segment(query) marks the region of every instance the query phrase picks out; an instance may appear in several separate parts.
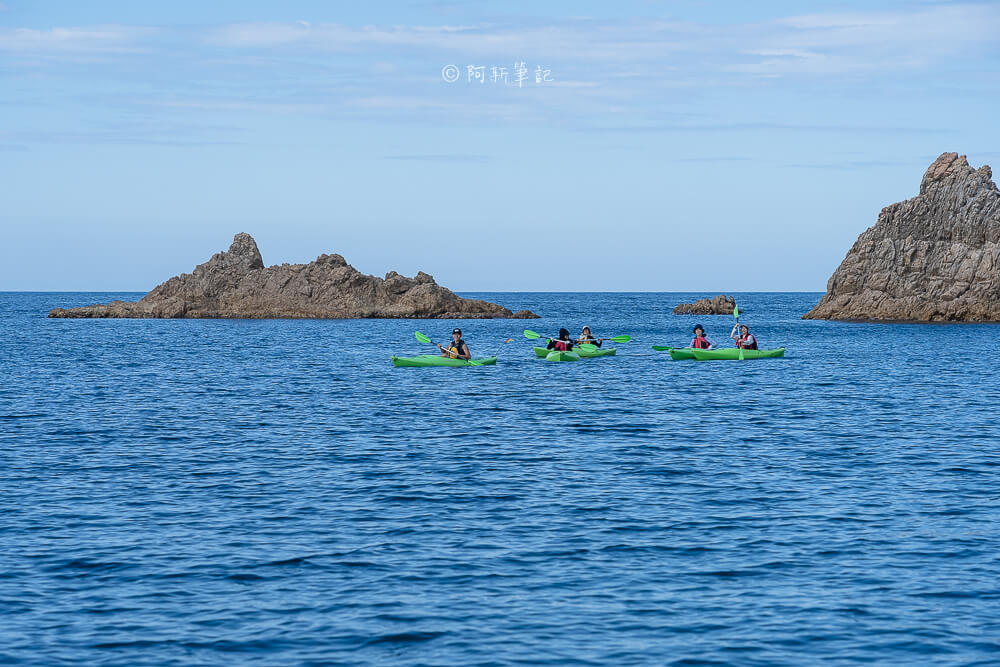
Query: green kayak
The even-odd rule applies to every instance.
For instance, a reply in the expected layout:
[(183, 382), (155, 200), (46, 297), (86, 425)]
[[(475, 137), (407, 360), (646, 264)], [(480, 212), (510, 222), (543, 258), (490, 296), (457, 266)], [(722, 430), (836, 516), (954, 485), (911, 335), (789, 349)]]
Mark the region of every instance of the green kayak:
[[(739, 360), (741, 351), (737, 348), (711, 349), (710, 350), (692, 349), (691, 351), (697, 361), (717, 360)], [(766, 350), (744, 350), (744, 359), (776, 358), (784, 356), (785, 348), (781, 348)]]
[(579, 348), (575, 348), (574, 351), (576, 351), (581, 358), (591, 358), (609, 356), (616, 356), (616, 348), (609, 348), (605, 349), (599, 348), (596, 350), (591, 352)]
[(402, 357), (392, 356), (391, 360), (394, 366), (399, 367), (459, 367), (485, 365), (495, 365), (497, 360), (495, 356), (486, 358), (474, 359), (475, 363), (470, 363), (469, 360), (449, 358), (437, 355), (421, 355), (414, 357)]
[(581, 357), (576, 351), (557, 351), (553, 350), (548, 352), (545, 358), (548, 361), (553, 361), (557, 362), (562, 361), (576, 361), (581, 359)]
[[(579, 348), (574, 348), (573, 351), (577, 353), (580, 358), (589, 358), (607, 356), (614, 356), (616, 353), (616, 348), (599, 349), (594, 352), (589, 352)], [(539, 347), (533, 347), (535, 354), (540, 358), (546, 358), (551, 351), (550, 349)]]
[(672, 360), (693, 360), (695, 357), (693, 352), (694, 348), (671, 348), (668, 350)]

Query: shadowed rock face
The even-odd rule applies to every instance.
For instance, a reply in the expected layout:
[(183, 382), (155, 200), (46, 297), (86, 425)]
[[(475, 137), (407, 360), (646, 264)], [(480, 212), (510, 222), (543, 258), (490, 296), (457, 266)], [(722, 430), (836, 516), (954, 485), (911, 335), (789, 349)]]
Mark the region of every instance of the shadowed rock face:
[(928, 169), (923, 177), (918, 196), (882, 209), (875, 225), (861, 235), (828, 282), (827, 294), (803, 319), (922, 321), (1000, 321), (1000, 192), (992, 181), (989, 165), (974, 171), (964, 156), (944, 152)]
[(536, 318), (535, 314), (525, 310), (515, 313), (499, 305), (481, 300), (464, 299), (436, 284), (431, 275), (421, 272), (411, 279), (390, 271), (384, 279), (362, 274), (336, 254), (319, 256), (313, 263), (265, 267), (255, 241), (247, 233), (236, 234), (229, 251), (218, 253), (190, 273), (174, 277), (156, 287), (138, 302), (115, 302), (79, 308), (51, 310), (49, 317), (78, 318), (464, 318)]
[(732, 315), (736, 305), (734, 299), (724, 294), (709, 299), (707, 298), (697, 300), (692, 304), (679, 304), (673, 311), (674, 314), (712, 315)]

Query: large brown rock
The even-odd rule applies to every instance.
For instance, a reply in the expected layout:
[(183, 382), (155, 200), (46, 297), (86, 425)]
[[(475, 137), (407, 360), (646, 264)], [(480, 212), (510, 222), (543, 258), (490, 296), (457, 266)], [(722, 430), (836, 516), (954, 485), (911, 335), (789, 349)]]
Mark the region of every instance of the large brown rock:
[(678, 305), (673, 311), (674, 314), (713, 315), (732, 315), (736, 305), (733, 297), (722, 294), (709, 299), (705, 298), (696, 300), (694, 303), (686, 303)]
[(192, 273), (173, 277), (155, 288), (138, 302), (115, 301), (109, 304), (67, 309), (58, 308), (51, 311), (49, 317), (80, 318), (470, 318), (536, 318), (535, 314), (525, 310), (515, 313), (499, 305), (481, 300), (463, 299), (436, 283), (431, 275), (421, 272), (411, 279), (390, 271), (384, 279), (362, 274), (338, 255), (320, 255), (313, 263), (265, 267), (255, 241), (247, 233), (236, 234), (229, 251), (215, 254), (210, 260), (196, 267)]
[(881, 211), (876, 224), (861, 235), (828, 282), (827, 292), (816, 307), (802, 317), (808, 319), (920, 321), (1000, 321), (1000, 192), (992, 181), (989, 165), (974, 170), (963, 155), (944, 153), (925, 171), (917, 197), (888, 206)]

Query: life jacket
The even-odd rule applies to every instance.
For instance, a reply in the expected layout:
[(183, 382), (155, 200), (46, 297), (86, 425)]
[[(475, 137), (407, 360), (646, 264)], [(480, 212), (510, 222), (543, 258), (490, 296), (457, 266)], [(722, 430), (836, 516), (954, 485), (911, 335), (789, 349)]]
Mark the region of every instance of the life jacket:
[(577, 341), (581, 343), (592, 344), (599, 347), (602, 345), (592, 334), (588, 337), (584, 337), (581, 333), (581, 337)]
[(758, 346), (756, 339), (752, 334), (749, 333), (744, 336), (741, 336), (737, 343), (737, 347), (744, 348), (742, 349), (757, 350)]
[(555, 339), (554, 342), (553, 349), (557, 351), (567, 351), (571, 350), (572, 346), (572, 342), (559, 339)]
[(712, 344), (703, 336), (699, 336), (694, 338), (691, 344), (691, 348), (702, 349), (708, 349)]
[(455, 357), (462, 354), (462, 350), (465, 345), (465, 340), (460, 338), (458, 342), (452, 341), (445, 349), (453, 352)]

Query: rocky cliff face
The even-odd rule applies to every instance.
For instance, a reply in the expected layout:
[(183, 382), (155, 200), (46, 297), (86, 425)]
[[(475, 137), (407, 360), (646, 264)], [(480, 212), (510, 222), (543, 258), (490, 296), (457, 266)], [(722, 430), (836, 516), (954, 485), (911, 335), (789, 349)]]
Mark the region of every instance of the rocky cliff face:
[(736, 305), (733, 297), (722, 294), (709, 299), (707, 298), (699, 299), (690, 304), (680, 304), (672, 311), (675, 314), (714, 315), (714, 314), (727, 315), (732, 315)]
[(927, 170), (921, 183), (919, 196), (888, 206), (881, 211), (876, 224), (860, 236), (828, 283), (827, 295), (803, 319), (923, 321), (1000, 321), (1000, 192), (993, 182), (989, 165), (974, 170), (963, 155), (943, 153)]
[(218, 253), (190, 273), (174, 277), (156, 287), (138, 302), (115, 301), (110, 304), (68, 309), (56, 308), (49, 313), (49, 317), (118, 318), (501, 318), (537, 318), (530, 310), (513, 313), (500, 305), (480, 300), (465, 299), (438, 285), (430, 275), (420, 271), (414, 279), (390, 271), (384, 279), (362, 274), (336, 254), (319, 256), (313, 263), (265, 267), (255, 241), (247, 233), (236, 234), (229, 251)]

